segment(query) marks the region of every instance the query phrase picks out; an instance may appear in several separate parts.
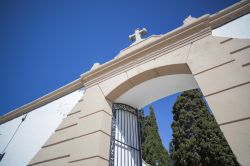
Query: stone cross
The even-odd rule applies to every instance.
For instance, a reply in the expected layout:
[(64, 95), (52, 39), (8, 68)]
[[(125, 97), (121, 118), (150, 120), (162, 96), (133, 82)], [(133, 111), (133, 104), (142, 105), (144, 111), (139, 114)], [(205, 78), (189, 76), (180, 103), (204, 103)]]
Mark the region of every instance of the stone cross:
[(133, 41), (135, 42), (133, 44), (137, 43), (143, 40), (142, 37), (143, 35), (147, 34), (147, 32), (146, 28), (141, 29), (141, 31), (138, 27), (135, 31), (135, 33), (131, 35), (129, 35), (129, 39), (132, 41)]

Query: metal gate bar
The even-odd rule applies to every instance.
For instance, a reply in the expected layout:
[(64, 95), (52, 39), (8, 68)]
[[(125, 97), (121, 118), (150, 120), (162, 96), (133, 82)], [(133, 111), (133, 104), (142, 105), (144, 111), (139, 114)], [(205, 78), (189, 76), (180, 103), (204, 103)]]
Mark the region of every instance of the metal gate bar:
[(140, 133), (138, 119), (138, 110), (133, 108), (133, 107), (123, 104), (119, 103), (114, 103), (112, 109), (113, 114), (112, 119), (111, 132), (110, 155), (109, 165), (112, 166), (140, 166), (142, 165), (141, 154)]

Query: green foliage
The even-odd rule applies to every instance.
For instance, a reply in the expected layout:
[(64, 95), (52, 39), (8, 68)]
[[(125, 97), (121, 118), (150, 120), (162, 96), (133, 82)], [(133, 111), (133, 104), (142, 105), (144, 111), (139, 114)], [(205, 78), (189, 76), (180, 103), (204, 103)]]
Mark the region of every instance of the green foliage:
[(224, 136), (216, 122), (213, 116), (210, 112), (202, 98), (202, 93), (198, 90), (191, 90), (183, 92), (177, 99), (173, 107), (173, 124), (172, 122), (173, 138), (170, 144), (170, 155), (173, 161), (175, 166), (235, 166), (239, 165), (226, 140)]
[(151, 105), (150, 107), (150, 115), (146, 117), (143, 115), (143, 111), (142, 111), (140, 120), (141, 130), (142, 153), (143, 159), (149, 164), (153, 166), (155, 165), (155, 161), (158, 160), (159, 164), (159, 166), (169, 166), (171, 165), (170, 158), (167, 151), (164, 147), (162, 143), (161, 139), (158, 132), (158, 128), (155, 116), (153, 107)]

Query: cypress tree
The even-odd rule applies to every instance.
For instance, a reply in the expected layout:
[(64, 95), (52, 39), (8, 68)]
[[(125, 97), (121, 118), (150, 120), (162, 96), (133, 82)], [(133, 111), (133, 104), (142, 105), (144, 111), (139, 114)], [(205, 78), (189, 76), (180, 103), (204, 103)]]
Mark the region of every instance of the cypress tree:
[(141, 143), (142, 145), (145, 141), (146, 135), (145, 129), (147, 120), (147, 116), (144, 115), (144, 110), (142, 109), (140, 110), (139, 111), (139, 121), (140, 129)]
[(170, 144), (170, 154), (175, 166), (219, 166), (237, 166), (239, 165), (226, 140), (224, 136), (214, 118), (212, 114), (207, 107), (206, 104), (202, 98), (202, 93), (198, 90), (190, 90), (182, 93), (177, 99), (173, 107), (173, 124), (172, 122), (173, 138)]
[(158, 161), (159, 165), (160, 166), (169, 166), (171, 165), (170, 158), (167, 151), (164, 147), (162, 143), (161, 139), (158, 132), (158, 128), (155, 116), (153, 107), (151, 105), (150, 107), (150, 115), (146, 117), (143, 117), (140, 123), (141, 123), (141, 128), (142, 128), (141, 132), (142, 152), (143, 159), (149, 164), (153, 166), (154, 166), (156, 161)]

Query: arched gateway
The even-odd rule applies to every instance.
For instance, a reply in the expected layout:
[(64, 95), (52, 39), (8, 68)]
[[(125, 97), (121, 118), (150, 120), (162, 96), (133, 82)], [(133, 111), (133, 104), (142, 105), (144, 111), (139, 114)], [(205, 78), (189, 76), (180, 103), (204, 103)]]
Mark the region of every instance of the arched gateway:
[(140, 165), (141, 161), (140, 152), (140, 143), (138, 134), (136, 110), (152, 102), (169, 95), (189, 89), (200, 88), (208, 103), (219, 125), (238, 160), (243, 165), (248, 165), (250, 161), (250, 110), (250, 68), (250, 60), (249, 56), (250, 40), (245, 38), (250, 38), (247, 34), (237, 33), (229, 29), (235, 26), (241, 28), (241, 20), (247, 20), (250, 25), (249, 1), (242, 1), (214, 15), (205, 15), (197, 19), (188, 17), (180, 28), (163, 35), (151, 36), (144, 40), (137, 36), (146, 32), (137, 30), (135, 34), (130, 37), (136, 42), (120, 52), (113, 60), (101, 65), (95, 64), (91, 71), (86, 72), (77, 80), (56, 91), (10, 113), (1, 118), (1, 124), (72, 92), (84, 86), (85, 92), (59, 126), (29, 163), (29, 165), (68, 165), (72, 166), (81, 165)]

